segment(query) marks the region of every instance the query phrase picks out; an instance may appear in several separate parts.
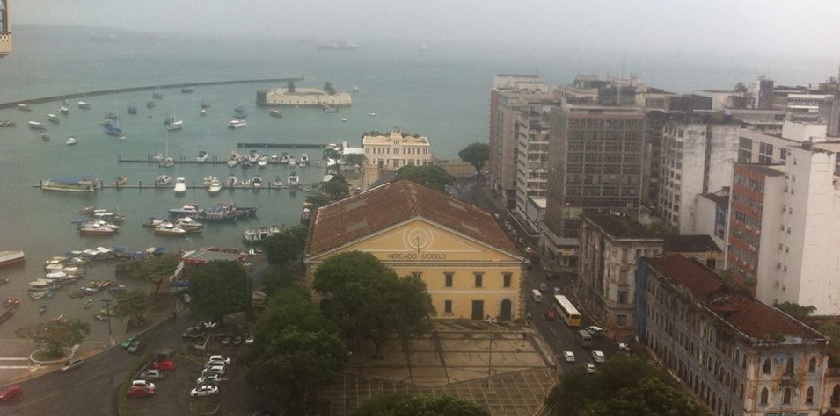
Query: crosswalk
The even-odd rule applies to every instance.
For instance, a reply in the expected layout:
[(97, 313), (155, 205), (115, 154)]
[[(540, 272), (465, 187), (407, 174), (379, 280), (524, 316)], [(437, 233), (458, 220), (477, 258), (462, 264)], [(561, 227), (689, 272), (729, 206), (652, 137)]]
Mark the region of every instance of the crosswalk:
[(0, 357), (0, 370), (12, 370), (27, 369), (31, 368), (34, 364), (30, 361), (29, 357)]

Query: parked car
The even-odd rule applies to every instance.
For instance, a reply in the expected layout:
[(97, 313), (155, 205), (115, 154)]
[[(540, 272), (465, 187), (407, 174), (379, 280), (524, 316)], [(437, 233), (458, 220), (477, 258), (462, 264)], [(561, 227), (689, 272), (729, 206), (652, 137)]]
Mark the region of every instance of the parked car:
[(182, 335), (183, 338), (188, 339), (197, 339), (202, 337), (205, 335), (205, 331), (202, 329), (192, 328), (188, 328)]
[(620, 351), (623, 351), (630, 352), (631, 350), (628, 344), (627, 344), (623, 342), (618, 342), (617, 346)]
[(223, 337), (221, 343), (226, 346), (231, 344), (232, 337), (229, 335), (227, 335)]
[(222, 380), (221, 375), (217, 374), (207, 374), (209, 375), (202, 376), (196, 379), (196, 384), (198, 385), (209, 384), (216, 385)]
[(548, 291), (548, 287), (546, 283), (540, 283), (539, 286), (539, 291), (542, 292), (546, 292)]
[(159, 370), (152, 369), (150, 370), (146, 370), (140, 373), (139, 377), (138, 378), (146, 380), (160, 380), (164, 378), (164, 377), (163, 373)]
[(587, 373), (592, 374), (594, 374), (596, 371), (596, 367), (594, 364), (590, 363), (586, 363), (585, 366)]
[(4, 401), (13, 399), (19, 397), (23, 394), (23, 388), (19, 385), (10, 385), (0, 390), (0, 401)]
[(601, 363), (605, 362), (605, 356), (603, 351), (599, 350), (593, 350), (591, 354), (595, 363)]
[(251, 345), (254, 343), (255, 339), (253, 334), (247, 334), (244, 340), (244, 344), (247, 345)]
[(237, 346), (241, 345), (243, 341), (243, 337), (240, 335), (236, 335), (233, 337), (232, 344), (232, 345)]
[(174, 361), (170, 360), (164, 360), (162, 361), (155, 361), (153, 364), (153, 368), (157, 370), (164, 371), (172, 371), (176, 369), (176, 365)]
[(75, 360), (70, 360), (65, 363), (63, 367), (62, 365), (61, 371), (64, 372), (77, 368), (83, 363), (83, 359), (73, 359)]
[(567, 363), (575, 362), (575, 357), (573, 352), (571, 351), (563, 351), (563, 355), (564, 359)]
[(590, 326), (585, 329), (592, 335), (597, 335), (605, 333), (605, 329), (597, 326)]
[(230, 359), (229, 357), (225, 357), (221, 355), (210, 355), (212, 356), (208, 357), (208, 362), (215, 361), (221, 361), (225, 363), (223, 364), (229, 365), (230, 363)]
[(143, 348), (143, 344), (140, 340), (136, 340), (131, 343), (127, 349), (128, 352), (133, 354), (139, 351)]
[(205, 363), (205, 368), (208, 368), (214, 366), (220, 366), (225, 367), (226, 365), (225, 361), (219, 360), (212, 360)]
[(148, 387), (154, 389), (156, 385), (147, 380), (143, 379), (134, 379), (136, 380), (132, 381), (132, 386)]
[(202, 376), (207, 375), (215, 374), (222, 375), (225, 373), (225, 367), (221, 365), (212, 365), (207, 367), (203, 370), (201, 374)]
[(215, 395), (219, 392), (218, 386), (208, 385), (202, 385), (194, 388), (190, 393), (190, 397), (206, 396)]
[(155, 394), (155, 388), (142, 386), (132, 385), (127, 389), (126, 394), (127, 397), (149, 397)]
[(121, 343), (120, 342), (120, 347), (124, 349), (126, 349), (130, 346), (132, 342), (133, 342), (138, 338), (135, 336), (131, 336), (126, 339), (126, 340)]

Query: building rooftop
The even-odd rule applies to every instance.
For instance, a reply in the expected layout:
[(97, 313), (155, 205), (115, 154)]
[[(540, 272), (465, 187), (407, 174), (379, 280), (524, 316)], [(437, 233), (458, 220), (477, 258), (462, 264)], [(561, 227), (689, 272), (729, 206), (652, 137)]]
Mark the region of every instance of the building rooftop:
[(786, 171), (785, 164), (769, 164), (747, 163), (739, 163), (737, 164), (747, 168), (755, 170), (762, 173), (766, 176), (772, 177), (776, 177), (784, 175)]
[(647, 228), (634, 219), (623, 215), (593, 214), (584, 214), (584, 221), (590, 222), (595, 226), (601, 229), (604, 233), (617, 240), (627, 239), (640, 240), (663, 240), (659, 237), (657, 237), (650, 233)]
[(667, 253), (689, 253), (712, 252), (721, 252), (721, 250), (708, 234), (698, 234), (696, 235), (670, 235), (664, 237), (664, 245), (663, 250)]
[(824, 336), (801, 322), (775, 308), (766, 305), (741, 293), (733, 286), (724, 281), (722, 277), (699, 263), (677, 254), (673, 254), (645, 260), (651, 267), (676, 285), (685, 287), (700, 304), (716, 314), (719, 318), (756, 342), (799, 342), (803, 339), (818, 340), (825, 340)]
[(379, 232), (416, 218), (422, 218), (516, 256), (524, 256), (495, 218), (489, 211), (443, 193), (404, 179), (394, 181), (377, 187), (318, 209), (312, 223), (305, 255), (310, 256), (338, 248), (365, 236)]

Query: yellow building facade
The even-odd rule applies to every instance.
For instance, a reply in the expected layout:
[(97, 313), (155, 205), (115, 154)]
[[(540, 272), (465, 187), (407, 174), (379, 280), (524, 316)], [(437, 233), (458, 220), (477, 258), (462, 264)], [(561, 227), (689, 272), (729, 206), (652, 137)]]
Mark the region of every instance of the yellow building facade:
[(331, 256), (350, 251), (363, 251), (375, 256), (402, 276), (417, 275), (425, 282), (437, 314), (432, 319), (467, 319), (480, 320), (489, 317), (507, 321), (521, 318), (524, 305), (521, 291), (526, 259), (489, 212), (445, 194), (402, 179), (319, 209), (312, 223), (305, 258), (308, 278), (312, 278), (319, 264)]

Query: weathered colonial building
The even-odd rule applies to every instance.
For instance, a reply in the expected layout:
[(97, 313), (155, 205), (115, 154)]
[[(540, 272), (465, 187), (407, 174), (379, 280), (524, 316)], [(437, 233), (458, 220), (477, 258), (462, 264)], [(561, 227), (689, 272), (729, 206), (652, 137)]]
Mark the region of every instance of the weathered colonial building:
[(307, 277), (311, 280), (319, 264), (334, 255), (355, 250), (370, 253), (395, 270), (399, 276), (418, 275), (425, 282), (437, 312), (436, 319), (485, 319), (488, 315), (506, 321), (521, 317), (523, 306), (521, 288), (526, 258), (489, 211), (407, 180), (398, 180), (317, 209), (312, 222), (304, 258)]
[(746, 289), (729, 284), (707, 267), (679, 255), (667, 255), (662, 257), (641, 260), (636, 277), (637, 311), (636, 335), (656, 361), (669, 370), (716, 415), (727, 416), (756, 415), (795, 415), (816, 416), (821, 415), (835, 385), (825, 386), (828, 367), (827, 338), (790, 316), (751, 297)]
[(397, 170), (404, 166), (420, 166), (430, 164), (435, 160), (429, 139), (425, 136), (404, 134), (399, 127), (394, 127), (389, 134), (365, 134), (362, 139), (362, 144), (367, 161), (381, 169)]

